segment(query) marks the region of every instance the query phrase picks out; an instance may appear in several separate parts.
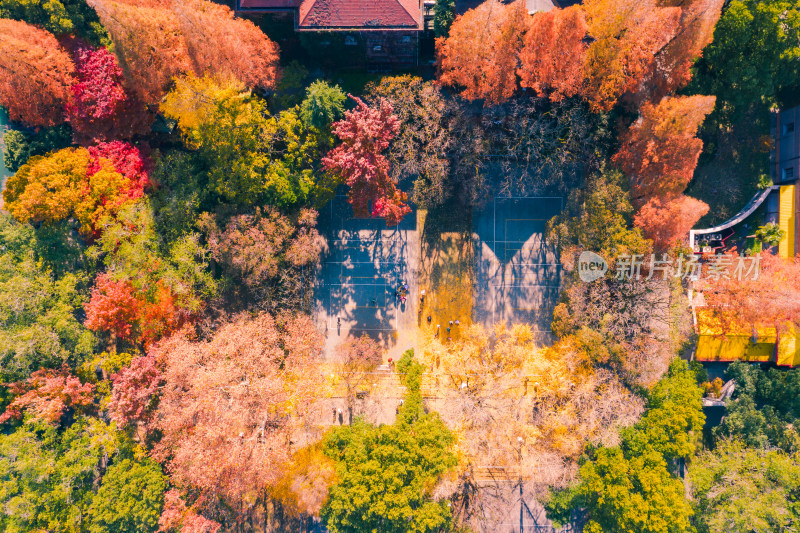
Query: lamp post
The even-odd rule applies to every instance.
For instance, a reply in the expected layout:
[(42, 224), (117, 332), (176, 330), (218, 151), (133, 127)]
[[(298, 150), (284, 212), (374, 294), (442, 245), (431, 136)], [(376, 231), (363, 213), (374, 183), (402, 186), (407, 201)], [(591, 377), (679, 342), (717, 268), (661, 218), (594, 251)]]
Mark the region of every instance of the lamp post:
[(524, 533), (524, 514), (523, 510), (524, 506), (524, 500), (522, 480), (521, 461), (522, 463), (522, 450), (523, 438), (519, 435), (517, 439), (519, 447), (519, 452), (518, 473), (520, 505), (519, 518), (519, 529), (520, 533)]

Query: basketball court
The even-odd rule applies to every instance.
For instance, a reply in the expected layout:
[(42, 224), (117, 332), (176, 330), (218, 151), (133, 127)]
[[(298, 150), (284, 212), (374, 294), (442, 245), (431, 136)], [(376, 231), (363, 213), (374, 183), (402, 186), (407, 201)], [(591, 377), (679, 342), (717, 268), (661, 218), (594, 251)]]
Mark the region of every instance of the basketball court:
[(560, 213), (563, 207), (563, 197), (497, 197), (483, 210), (475, 214), (473, 219), (476, 259), (474, 320), (489, 325), (502, 321), (512, 323), (528, 322), (538, 331), (549, 333), (553, 309), (557, 302), (560, 285), (560, 268), (555, 247), (545, 241), (546, 223), (554, 216)]

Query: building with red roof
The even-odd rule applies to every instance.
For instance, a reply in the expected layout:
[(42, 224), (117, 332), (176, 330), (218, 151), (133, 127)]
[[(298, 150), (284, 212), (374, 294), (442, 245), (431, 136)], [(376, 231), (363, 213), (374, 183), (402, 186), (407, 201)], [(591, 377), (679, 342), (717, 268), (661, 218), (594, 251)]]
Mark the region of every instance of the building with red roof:
[(279, 13), (288, 14), (293, 17), (295, 31), (308, 33), (320, 32), (319, 47), (329, 46), (331, 55), (341, 56), (349, 59), (365, 58), (367, 68), (381, 70), (418, 65), (419, 34), (426, 29), (426, 21), (432, 18), (431, 9), (433, 2), (421, 0), (236, 0), (236, 11), (251, 16), (260, 14)]

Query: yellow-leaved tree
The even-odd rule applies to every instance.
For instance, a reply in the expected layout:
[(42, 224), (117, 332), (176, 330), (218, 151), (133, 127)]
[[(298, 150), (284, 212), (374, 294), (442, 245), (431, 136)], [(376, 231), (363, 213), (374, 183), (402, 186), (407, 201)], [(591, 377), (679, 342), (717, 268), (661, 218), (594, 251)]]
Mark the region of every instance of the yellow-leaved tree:
[(502, 323), (489, 330), (477, 325), (464, 326), (459, 338), (451, 342), (429, 337), (419, 352), (427, 370), (423, 387), (430, 404), (457, 435), (460, 464), (457, 476), (442, 484), (440, 491), (456, 501), (455, 514), (467, 523), (492, 523), (506, 510), (511, 487), (520, 481), (527, 492), (539, 493), (546, 486), (561, 486), (574, 474), (576, 461), (586, 442), (614, 443), (618, 426), (632, 424), (642, 410), (641, 401), (629, 393), (611, 372), (593, 367), (586, 346), (573, 337), (567, 337), (551, 347), (543, 348), (536, 344), (534, 331), (527, 325), (507, 326)]

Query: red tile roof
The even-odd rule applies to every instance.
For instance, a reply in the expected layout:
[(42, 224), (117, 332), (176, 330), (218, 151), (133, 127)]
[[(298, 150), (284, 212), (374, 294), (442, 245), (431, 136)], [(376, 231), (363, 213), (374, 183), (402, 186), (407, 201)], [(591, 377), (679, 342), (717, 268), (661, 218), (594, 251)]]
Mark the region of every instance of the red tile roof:
[(419, 0), (303, 0), (299, 10), (299, 28), (303, 29), (324, 28), (359, 28), (382, 27), (398, 27), (419, 28), (421, 16)]

